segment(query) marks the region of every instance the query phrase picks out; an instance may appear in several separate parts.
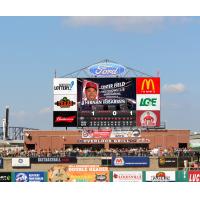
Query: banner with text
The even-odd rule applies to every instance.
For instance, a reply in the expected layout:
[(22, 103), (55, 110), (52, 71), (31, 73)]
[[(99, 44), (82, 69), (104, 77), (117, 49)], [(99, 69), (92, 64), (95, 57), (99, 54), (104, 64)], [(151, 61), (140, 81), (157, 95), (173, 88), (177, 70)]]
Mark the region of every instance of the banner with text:
[(146, 182), (175, 182), (176, 180), (176, 176), (175, 171), (146, 171)]
[(200, 182), (200, 171), (189, 171), (188, 174), (189, 182)]
[(149, 157), (140, 157), (127, 156), (123, 157), (112, 157), (112, 166), (123, 167), (149, 167), (150, 163)]
[(47, 173), (45, 172), (14, 172), (13, 177), (14, 181), (13, 179), (13, 182), (47, 182)]
[(73, 164), (77, 163), (77, 158), (75, 157), (31, 157), (30, 160), (31, 158), (31, 163), (43, 163), (41, 164), (46, 163), (75, 163)]
[(143, 180), (143, 172), (141, 171), (112, 171), (110, 172), (111, 174), (111, 182), (142, 182)]
[(0, 182), (11, 182), (11, 172), (0, 172)]
[(59, 165), (51, 168), (48, 172), (48, 181), (51, 182), (109, 182), (109, 168), (107, 167), (101, 167), (97, 165), (73, 165), (65, 166)]

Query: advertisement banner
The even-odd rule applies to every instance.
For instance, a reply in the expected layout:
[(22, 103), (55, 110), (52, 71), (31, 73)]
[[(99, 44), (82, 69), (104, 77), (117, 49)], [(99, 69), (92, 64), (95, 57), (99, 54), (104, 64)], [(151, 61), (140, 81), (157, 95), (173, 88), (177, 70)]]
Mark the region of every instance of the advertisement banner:
[(176, 176), (175, 171), (146, 171), (146, 182), (175, 182), (176, 180)]
[(143, 174), (142, 176), (143, 172), (141, 171), (113, 171), (111, 172), (112, 174), (112, 182), (142, 182), (143, 180)]
[(102, 139), (100, 138), (106, 139), (111, 137), (111, 135), (112, 129), (99, 130), (91, 129), (84, 129), (82, 132), (82, 138), (98, 138)]
[(178, 158), (173, 158), (159, 157), (158, 160), (158, 164), (159, 168), (177, 168), (178, 166)]
[(77, 94), (77, 79), (75, 78), (54, 78), (53, 85), (54, 96), (55, 95), (64, 95), (73, 94)]
[(96, 129), (84, 129), (82, 132), (82, 138), (91, 138), (98, 139), (117, 138), (133, 138), (137, 137), (141, 134), (141, 130), (139, 129), (135, 129), (126, 131), (120, 130), (104, 129), (94, 130)]
[(160, 111), (138, 111), (136, 112), (137, 114), (137, 126), (140, 127), (153, 127), (160, 126)]
[(0, 172), (0, 182), (11, 182), (11, 176), (12, 178), (11, 173), (11, 172)]
[(127, 156), (123, 157), (112, 157), (112, 166), (121, 167), (149, 167), (150, 163), (149, 157), (142, 157)]
[(51, 182), (109, 182), (109, 168), (107, 167), (101, 167), (97, 165), (75, 165), (63, 166), (59, 165), (61, 166), (55, 166), (51, 168), (48, 172), (48, 181)]
[(16, 167), (21, 168), (26, 167), (30, 167), (30, 158), (12, 158), (12, 167)]
[(30, 159), (32, 164), (33, 163), (39, 163), (37, 164), (44, 163), (50, 163), (48, 164), (55, 163), (77, 163), (77, 158), (75, 157), (31, 157)]
[(53, 121), (54, 127), (73, 127), (77, 126), (77, 112), (75, 111), (67, 111), (69, 112), (63, 111), (54, 111), (53, 114)]
[(47, 173), (45, 172), (14, 172), (13, 176), (14, 180), (12, 181), (17, 182), (47, 182)]
[(0, 169), (3, 168), (3, 158), (0, 158)]
[(200, 171), (190, 171), (188, 172), (189, 182), (200, 182)]
[(77, 94), (73, 95), (68, 95), (64, 94), (66, 95), (54, 95), (54, 111), (77, 111)]
[(171, 158), (163, 157), (159, 157), (158, 160), (158, 164), (160, 168), (188, 168), (189, 166), (189, 162), (191, 162), (191, 157), (177, 157)]
[(179, 182), (188, 182), (188, 170), (178, 170), (180, 171), (176, 171), (176, 181)]
[(86, 79), (82, 78), (78, 78), (78, 127), (119, 127), (123, 126), (132, 127), (136, 125), (136, 82), (135, 78), (88, 78)]
[(158, 77), (154, 78), (150, 77), (152, 78), (146, 77), (139, 77), (135, 80), (137, 80), (136, 84), (137, 86), (136, 88), (137, 94), (160, 94), (160, 78)]
[(152, 95), (144, 94), (146, 95), (141, 94), (137, 94), (137, 110), (143, 110), (147, 111), (148, 109), (148, 111), (155, 110), (160, 110), (160, 95), (158, 94), (150, 94)]

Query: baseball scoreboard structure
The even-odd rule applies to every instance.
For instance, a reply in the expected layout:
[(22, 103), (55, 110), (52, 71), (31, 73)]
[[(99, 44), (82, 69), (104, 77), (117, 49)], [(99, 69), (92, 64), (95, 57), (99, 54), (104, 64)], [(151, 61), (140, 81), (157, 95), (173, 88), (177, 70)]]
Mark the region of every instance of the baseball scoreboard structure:
[(103, 63), (98, 63), (87, 68), (92, 75), (89, 77), (78, 77), (74, 78), (70, 77), (58, 78), (54, 78), (53, 84), (54, 100), (53, 123), (54, 127), (117, 127), (160, 127), (160, 77), (142, 76), (138, 77), (130, 76), (125, 67), (121, 65), (111, 62), (101, 62)]

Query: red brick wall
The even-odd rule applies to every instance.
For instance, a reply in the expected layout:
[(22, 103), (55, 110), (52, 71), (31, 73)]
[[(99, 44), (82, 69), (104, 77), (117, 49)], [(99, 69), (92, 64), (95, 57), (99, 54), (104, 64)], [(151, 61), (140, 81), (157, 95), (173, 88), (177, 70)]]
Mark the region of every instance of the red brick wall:
[[(81, 138), (81, 132), (77, 131), (28, 131), (26, 132), (30, 134), (31, 138), (31, 139), (25, 137), (25, 144), (35, 144), (37, 150), (44, 149), (60, 149), (64, 148), (65, 144), (78, 144), (78, 142)], [(152, 148), (160, 146), (164, 148), (178, 147), (179, 142), (180, 143), (185, 143), (189, 144), (189, 139), (190, 131), (188, 130), (167, 130), (163, 131), (148, 131), (142, 132), (141, 136), (150, 140), (150, 144), (149, 147)], [(105, 145), (108, 146), (108, 144)]]

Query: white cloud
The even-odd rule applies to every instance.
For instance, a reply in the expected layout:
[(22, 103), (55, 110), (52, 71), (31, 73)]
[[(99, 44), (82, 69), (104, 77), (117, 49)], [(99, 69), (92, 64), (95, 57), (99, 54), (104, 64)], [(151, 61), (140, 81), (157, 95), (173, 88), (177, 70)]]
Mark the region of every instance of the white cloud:
[(186, 91), (186, 89), (185, 85), (181, 83), (176, 83), (178, 84), (166, 84), (163, 86), (163, 90), (164, 92), (173, 93), (182, 93)]
[(50, 107), (44, 107), (46, 108), (42, 108), (39, 112), (39, 114), (47, 114), (52, 112), (52, 108)]
[(177, 23), (181, 24), (185, 23), (189, 23), (194, 20), (193, 18), (189, 17), (173, 17), (153, 16), (127, 16), (107, 17), (103, 16), (97, 17), (98, 16), (93, 17), (91, 16), (85, 17), (87, 16), (83, 16), (81, 17), (66, 17), (64, 20), (64, 24), (71, 26), (77, 27), (82, 26), (90, 26), (90, 27), (94, 26), (98, 27), (98, 26), (102, 27), (104, 26), (113, 28), (119, 31), (131, 31), (148, 32), (152, 32), (153, 30), (161, 28), (163, 26), (164, 22)]
[(138, 17), (140, 16), (132, 17), (124, 17), (126, 16), (118, 17), (101, 17), (103, 16), (97, 17), (87, 17), (83, 16), (85, 17), (66, 17), (64, 21), (64, 22), (66, 25), (78, 27), (79, 26), (105, 26), (113, 28), (119, 31), (133, 30), (136, 31), (150, 31), (156, 27), (158, 27), (163, 23), (164, 17)]

